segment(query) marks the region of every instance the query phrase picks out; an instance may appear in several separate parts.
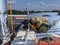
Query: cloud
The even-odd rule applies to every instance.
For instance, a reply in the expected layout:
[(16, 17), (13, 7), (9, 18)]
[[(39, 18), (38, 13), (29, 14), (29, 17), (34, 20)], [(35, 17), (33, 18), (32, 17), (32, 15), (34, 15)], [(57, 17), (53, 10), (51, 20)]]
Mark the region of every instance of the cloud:
[(25, 6), (31, 6), (31, 3), (25, 3)]
[(51, 10), (56, 9), (60, 9), (60, 0), (31, 0), (33, 1), (29, 0), (28, 1), (26, 0), (16, 0), (16, 3), (14, 3), (13, 8), (14, 9), (16, 9), (21, 10), (19, 9), (23, 10), (27, 7), (25, 6), (26, 4), (24, 3), (28, 2), (27, 5), (29, 6), (26, 6), (30, 9), (28, 10)]
[(42, 1), (39, 1), (39, 4), (42, 5), (46, 5), (46, 3)]
[(47, 5), (45, 2), (41, 1), (40, 2), (34, 3), (30, 3), (30, 5), (29, 9), (32, 10), (45, 10), (46, 9), (46, 5)]
[(59, 10), (60, 8), (59, 9), (60, 5), (58, 4), (52, 3), (48, 5), (49, 8), (47, 9), (54, 10)]
[(60, 5), (56, 4), (52, 3), (54, 4), (49, 4), (49, 6), (58, 6)]
[(56, 9), (60, 9), (59, 6), (60, 8), (60, 5), (56, 3), (47, 3), (43, 1), (39, 1), (38, 5), (39, 5), (41, 10), (55, 10), (53, 9), (57, 10)]

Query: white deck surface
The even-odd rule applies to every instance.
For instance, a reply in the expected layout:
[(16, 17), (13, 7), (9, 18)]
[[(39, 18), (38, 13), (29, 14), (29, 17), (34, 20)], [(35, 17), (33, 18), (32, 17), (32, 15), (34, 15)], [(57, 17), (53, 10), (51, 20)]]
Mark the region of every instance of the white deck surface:
[[(27, 36), (28, 40), (34, 40), (35, 38), (35, 32), (34, 31), (30, 31), (28, 37)], [(26, 33), (26, 31), (20, 31), (17, 33), (17, 37), (22, 37), (22, 39), (23, 39)]]
[[(26, 32), (27, 31), (19, 31), (17, 34), (17, 35), (14, 40), (13, 40), (11, 45), (24, 45), (25, 43), (25, 39), (24, 39)], [(28, 38), (27, 36), (28, 41), (27, 45), (34, 45), (35, 34), (34, 31), (30, 31), (29, 34)]]

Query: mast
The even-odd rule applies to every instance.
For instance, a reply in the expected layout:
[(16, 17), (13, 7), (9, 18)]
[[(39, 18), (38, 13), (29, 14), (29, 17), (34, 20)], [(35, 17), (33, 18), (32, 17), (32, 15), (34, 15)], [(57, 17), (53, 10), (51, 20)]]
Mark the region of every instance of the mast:
[(10, 24), (12, 32), (14, 31), (13, 26), (14, 28), (13, 24), (13, 20), (12, 13), (13, 3), (14, 5), (15, 1), (8, 1), (8, 3), (10, 11)]
[(29, 20), (28, 15), (29, 17), (29, 12), (27, 3), (27, 1), (25, 6), (26, 6), (27, 17), (28, 23), (28, 29), (26, 30), (25, 41), (25, 45), (27, 44), (28, 40), (28, 38), (30, 30), (29, 24)]
[(13, 23), (12, 12), (12, 5), (14, 4), (10, 3), (9, 2), (10, 14), (10, 22), (12, 31), (13, 33)]
[(9, 35), (10, 35), (9, 31), (7, 27), (7, 0), (0, 0), (0, 21), (1, 25), (0, 23), (1, 27), (0, 26), (1, 29), (0, 30), (2, 34), (1, 36), (2, 38), (2, 45), (3, 45), (10, 40)]

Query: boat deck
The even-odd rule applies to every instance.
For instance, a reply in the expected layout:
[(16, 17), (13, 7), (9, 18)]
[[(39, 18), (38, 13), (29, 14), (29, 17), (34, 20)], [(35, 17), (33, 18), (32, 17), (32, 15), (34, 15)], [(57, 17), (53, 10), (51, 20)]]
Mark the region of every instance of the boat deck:
[[(12, 44), (11, 45), (25, 45), (25, 44), (27, 45), (34, 45), (35, 34), (34, 31), (30, 31), (28, 37), (27, 37), (27, 42), (26, 42), (26, 40), (25, 40), (25, 34), (26, 34), (26, 31), (19, 31), (14, 39), (12, 42)], [(26, 44), (27, 43), (27, 44)]]

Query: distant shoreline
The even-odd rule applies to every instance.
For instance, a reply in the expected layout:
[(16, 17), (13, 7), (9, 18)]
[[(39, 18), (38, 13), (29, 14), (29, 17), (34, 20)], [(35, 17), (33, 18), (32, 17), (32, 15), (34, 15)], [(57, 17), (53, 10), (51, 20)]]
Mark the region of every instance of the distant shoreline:
[[(14, 14), (11, 16), (25, 16), (27, 15), (18, 14), (20, 15)], [(9, 14), (8, 16), (10, 16)]]

